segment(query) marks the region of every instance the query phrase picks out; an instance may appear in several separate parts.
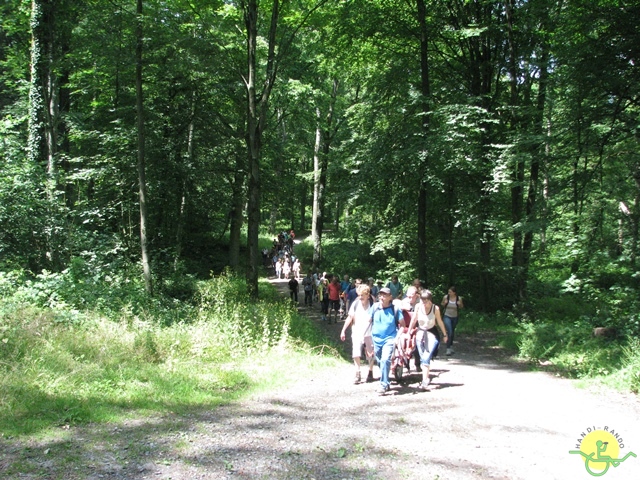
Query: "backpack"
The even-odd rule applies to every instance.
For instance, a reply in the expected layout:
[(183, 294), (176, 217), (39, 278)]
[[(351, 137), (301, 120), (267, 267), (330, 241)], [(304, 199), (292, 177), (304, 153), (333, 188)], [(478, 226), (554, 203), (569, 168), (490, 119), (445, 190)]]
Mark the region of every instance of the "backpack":
[[(456, 308), (459, 312), (459, 300), (460, 296), (458, 295), (456, 295)], [(447, 294), (447, 305), (449, 302), (449, 294)]]
[[(396, 308), (395, 304), (391, 303), (390, 307), (391, 306), (393, 310), (393, 315), (396, 323), (396, 327), (400, 326), (399, 325), (399, 319), (397, 314), (398, 310)], [(376, 302), (374, 305), (374, 309), (371, 316), (373, 318), (374, 314), (379, 310), (384, 310), (384, 309), (381, 304), (381, 302)], [(401, 318), (404, 318), (404, 314), (403, 317)]]
[[(349, 309), (350, 311), (352, 307), (354, 310), (361, 304), (361, 301), (359, 297), (357, 297), (353, 302)], [(372, 307), (375, 303), (372, 300), (373, 296), (369, 295), (369, 302)]]

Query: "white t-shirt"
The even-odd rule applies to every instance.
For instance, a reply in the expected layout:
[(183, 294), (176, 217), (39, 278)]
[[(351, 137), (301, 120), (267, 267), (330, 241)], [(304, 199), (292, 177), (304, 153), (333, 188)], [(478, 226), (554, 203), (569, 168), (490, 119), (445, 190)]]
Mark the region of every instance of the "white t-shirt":
[(429, 313), (426, 313), (424, 303), (420, 302), (415, 308), (416, 315), (417, 313), (418, 327), (422, 330), (428, 330), (432, 328), (435, 324), (436, 320), (435, 311), (436, 307), (433, 303)]
[[(359, 298), (358, 298), (352, 302), (349, 311), (349, 316), (353, 316), (353, 321), (351, 326), (352, 330), (352, 337), (359, 338), (364, 337), (371, 320), (368, 314), (370, 303), (365, 308)], [(369, 330), (368, 337), (371, 333)]]

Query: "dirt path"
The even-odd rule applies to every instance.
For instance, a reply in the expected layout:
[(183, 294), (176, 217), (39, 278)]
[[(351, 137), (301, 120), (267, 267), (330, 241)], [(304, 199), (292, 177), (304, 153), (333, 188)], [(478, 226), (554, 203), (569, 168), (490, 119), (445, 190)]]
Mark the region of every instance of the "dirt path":
[[(456, 356), (435, 361), (432, 392), (420, 392), (415, 387), (420, 378), (416, 375), (407, 386), (392, 384), (392, 391), (384, 397), (375, 394), (376, 383), (353, 385), (353, 368), (347, 361), (282, 391), (258, 395), (240, 403), (186, 416), (172, 415), (145, 421), (132, 420), (122, 425), (91, 425), (75, 429), (61, 441), (66, 455), (58, 457), (49, 453), (57, 448), (49, 442), (34, 443), (26, 453), (13, 443), (0, 441), (0, 479), (3, 461), (20, 455), (24, 462), (36, 464), (49, 475), (24, 475), (19, 478), (74, 479), (166, 480), (209, 479), (447, 479), (591, 479), (580, 456), (568, 452), (576, 449), (577, 439), (590, 428), (614, 430), (622, 436), (624, 445), (618, 458), (631, 451), (639, 455), (609, 469), (604, 479), (640, 479), (640, 409), (636, 396), (578, 390), (572, 382), (545, 373), (530, 372), (484, 344), (482, 337), (469, 338), (459, 335)], [(313, 322), (321, 322), (316, 308), (301, 308)], [(334, 338), (343, 326), (321, 326)], [(286, 282), (277, 280), (274, 284), (286, 293)]]
[[(391, 393), (381, 397), (374, 393), (377, 383), (352, 385), (352, 367), (348, 365), (298, 386), (268, 401), (277, 403), (280, 415), (297, 419), (284, 424), (280, 434), (295, 452), (292, 464), (304, 471), (305, 462), (309, 461), (308, 478), (515, 479), (568, 479), (591, 478), (580, 456), (568, 453), (576, 448), (577, 439), (592, 430), (615, 430), (625, 442), (618, 458), (631, 451), (640, 452), (640, 405), (636, 396), (576, 389), (574, 382), (541, 372), (532, 372), (500, 351), (487, 346), (483, 337), (467, 338), (461, 335), (457, 339), (456, 355), (435, 360), (432, 371), (435, 375), (432, 392), (422, 392), (415, 389), (421, 377), (414, 372), (408, 385), (392, 385)], [(627, 462), (609, 470), (605, 478), (640, 479), (640, 458), (629, 458)], [(300, 310), (322, 326), (333, 339), (338, 337), (342, 324), (327, 325), (321, 322), (317, 307), (309, 308), (302, 306)], [(286, 282), (271, 280), (286, 295)], [(297, 478), (284, 473), (279, 478)], [(317, 456), (325, 459), (318, 465)]]

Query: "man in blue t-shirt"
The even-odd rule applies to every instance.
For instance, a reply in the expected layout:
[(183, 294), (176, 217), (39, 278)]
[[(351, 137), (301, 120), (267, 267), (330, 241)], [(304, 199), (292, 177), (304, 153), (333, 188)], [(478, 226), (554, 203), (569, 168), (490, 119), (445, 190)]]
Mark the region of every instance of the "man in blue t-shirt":
[(397, 275), (393, 275), (390, 282), (387, 283), (386, 288), (390, 289), (391, 293), (393, 299), (401, 299), (403, 292), (403, 287), (399, 280)]
[(372, 322), (372, 336), (374, 347), (374, 353), (379, 365), (381, 373), (380, 384), (377, 392), (383, 396), (389, 389), (389, 377), (391, 362), (391, 358), (397, 333), (398, 325), (405, 326), (402, 313), (399, 308), (395, 308), (392, 302), (393, 299), (390, 288), (385, 288), (380, 289), (379, 294), (380, 301), (372, 305), (369, 310), (369, 315)]
[(341, 292), (346, 294), (350, 288), (351, 286), (350, 276), (345, 274), (342, 281), (340, 283), (340, 288)]
[(351, 305), (358, 297), (358, 288), (362, 283), (361, 279), (356, 279), (352, 284), (352, 285), (346, 293), (345, 296), (345, 301), (346, 305), (345, 308), (348, 313)]

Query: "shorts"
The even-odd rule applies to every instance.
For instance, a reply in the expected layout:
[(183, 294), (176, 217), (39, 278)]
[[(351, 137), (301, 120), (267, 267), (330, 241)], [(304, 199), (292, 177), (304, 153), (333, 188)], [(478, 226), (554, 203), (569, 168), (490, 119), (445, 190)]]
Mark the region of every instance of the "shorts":
[(373, 343), (371, 335), (363, 336), (352, 336), (352, 358), (360, 358), (361, 356), (362, 345), (366, 346), (365, 347), (365, 352), (367, 353), (367, 357), (373, 356)]
[(340, 304), (339, 300), (329, 300), (329, 307), (330, 311), (332, 309), (338, 311), (340, 308)]

